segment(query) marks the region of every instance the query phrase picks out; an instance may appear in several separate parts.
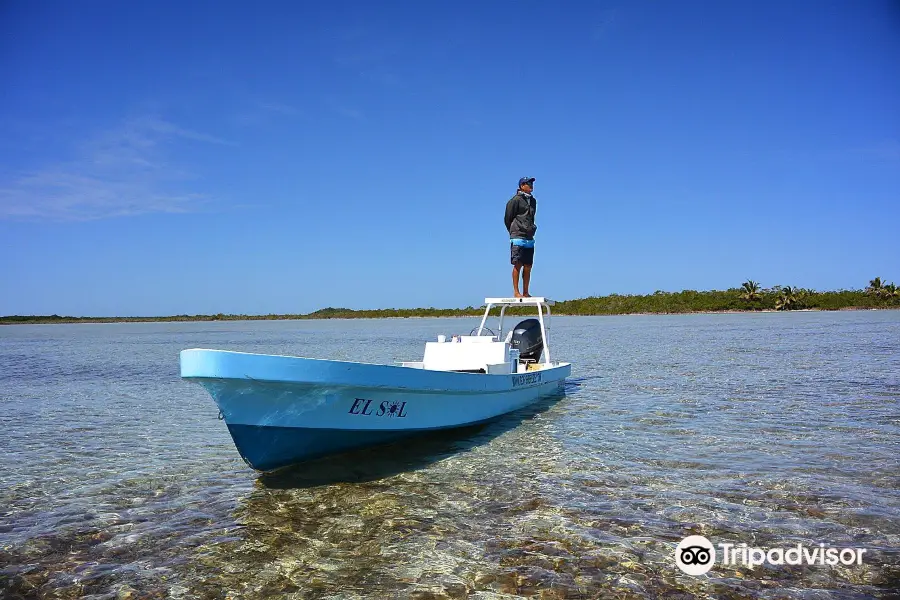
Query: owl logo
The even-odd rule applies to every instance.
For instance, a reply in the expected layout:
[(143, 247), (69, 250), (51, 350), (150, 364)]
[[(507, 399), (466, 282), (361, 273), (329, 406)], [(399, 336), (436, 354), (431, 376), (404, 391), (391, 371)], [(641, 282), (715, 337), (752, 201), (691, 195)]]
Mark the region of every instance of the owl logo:
[(675, 560), (676, 564), (681, 571), (687, 574), (697, 576), (705, 574), (714, 566), (715, 560), (715, 549), (712, 543), (708, 539), (703, 536), (688, 536), (679, 543), (675, 551)]

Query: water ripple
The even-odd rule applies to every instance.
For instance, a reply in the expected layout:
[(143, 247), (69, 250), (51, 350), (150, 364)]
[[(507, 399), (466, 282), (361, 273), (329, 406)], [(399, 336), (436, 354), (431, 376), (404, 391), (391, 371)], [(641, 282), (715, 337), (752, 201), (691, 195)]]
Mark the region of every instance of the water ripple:
[[(177, 351), (187, 347), (207, 347), (390, 363), (420, 355), (422, 340), (471, 330), (466, 319), (14, 326), (0, 328), (0, 444), (6, 460), (0, 476), (0, 596), (15, 598), (259, 598), (290, 595), (297, 598), (693, 598), (890, 598), (900, 586), (900, 311), (840, 313), (553, 318), (554, 353), (576, 363), (564, 397), (552, 398), (495, 423), (327, 459), (260, 477), (245, 467), (203, 389), (177, 379)], [(704, 577), (685, 576), (673, 566), (674, 545), (692, 533), (720, 541), (766, 547), (825, 544), (869, 550), (861, 566), (717, 566)]]

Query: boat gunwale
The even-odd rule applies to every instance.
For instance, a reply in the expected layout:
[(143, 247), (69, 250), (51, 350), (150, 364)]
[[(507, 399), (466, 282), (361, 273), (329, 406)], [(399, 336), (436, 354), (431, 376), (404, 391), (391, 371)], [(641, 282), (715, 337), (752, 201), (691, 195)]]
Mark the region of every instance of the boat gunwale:
[[(240, 360), (245, 357), (257, 359), (276, 358), (282, 363), (275, 374), (265, 373), (253, 374), (260, 369), (255, 365), (242, 367), (243, 375), (215, 374), (215, 368), (191, 368), (185, 376), (182, 356), (182, 379), (190, 381), (253, 382), (301, 386), (364, 388), (391, 390), (450, 392), (466, 394), (481, 394), (502, 393), (510, 390), (501, 383), (511, 377), (541, 373), (555, 374), (571, 366), (571, 362), (556, 362), (545, 368), (517, 373), (474, 373), (423, 369), (398, 365), (391, 365), (322, 359), (195, 348), (181, 351), (196, 356), (211, 352), (214, 356), (231, 357)], [(291, 363), (297, 367), (313, 365), (341, 369), (338, 373), (317, 372), (312, 378), (309, 373), (298, 373), (290, 377), (282, 371), (286, 367), (290, 370)], [(373, 370), (382, 374), (401, 375), (405, 381), (374, 383), (363, 381)], [(566, 378), (565, 373), (559, 377), (516, 386), (517, 389), (539, 386), (548, 382)], [(224, 371), (237, 369), (234, 365)], [(422, 379), (433, 379), (437, 381), (422, 381)]]

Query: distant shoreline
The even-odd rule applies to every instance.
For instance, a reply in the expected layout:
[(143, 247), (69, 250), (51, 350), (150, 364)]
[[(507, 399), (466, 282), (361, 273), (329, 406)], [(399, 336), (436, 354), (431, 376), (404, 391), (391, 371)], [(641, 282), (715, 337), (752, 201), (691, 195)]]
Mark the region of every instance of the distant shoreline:
[[(0, 317), (0, 325), (43, 325), (66, 324), (105, 324), (128, 323), (180, 323), (274, 321), (305, 321), (407, 319), (466, 318), (481, 318), (483, 311), (476, 314), (441, 316), (361, 316), (325, 317), (283, 316), (267, 317), (230, 315), (222, 319), (217, 319), (203, 316), (184, 318), (160, 317), (85, 317), (61, 318), (57, 320), (39, 320), (7, 321), (5, 317)], [(794, 313), (813, 312), (842, 312), (865, 311), (900, 310), (900, 306), (885, 306), (883, 307), (848, 307), (836, 309), (825, 309), (819, 308), (782, 311), (772, 309), (758, 310), (687, 311), (683, 312), (644, 312), (585, 314), (573, 314), (553, 312), (552, 317), (563, 317), (665, 316), (723, 314), (764, 314), (788, 312)], [(507, 311), (508, 316), (513, 314)]]
[[(842, 290), (829, 292), (777, 287), (756, 292), (749, 299), (742, 289), (702, 291), (686, 290), (679, 292), (658, 292), (648, 295), (613, 295), (556, 302), (552, 310), (553, 316), (667, 315), (680, 314), (726, 314), (776, 312), (900, 309), (900, 296), (895, 294), (873, 293), (869, 290)], [(78, 317), (51, 315), (0, 316), (0, 324), (66, 324), (89, 323), (175, 322), (356, 319), (480, 317), (484, 309), (470, 306), (462, 309), (437, 309), (433, 308), (361, 310), (329, 307), (305, 314), (235, 315), (230, 314), (157, 316), (153, 317)], [(509, 316), (532, 314), (530, 309), (515, 307), (506, 311)]]

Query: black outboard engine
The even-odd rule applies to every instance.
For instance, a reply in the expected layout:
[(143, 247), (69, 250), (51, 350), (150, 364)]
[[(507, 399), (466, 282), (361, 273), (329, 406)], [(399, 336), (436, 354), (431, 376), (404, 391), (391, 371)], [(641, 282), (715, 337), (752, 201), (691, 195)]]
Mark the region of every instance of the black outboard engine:
[(520, 350), (520, 359), (538, 362), (542, 353), (543, 345), (540, 323), (537, 319), (531, 318), (522, 321), (514, 327), (510, 342), (511, 348)]

